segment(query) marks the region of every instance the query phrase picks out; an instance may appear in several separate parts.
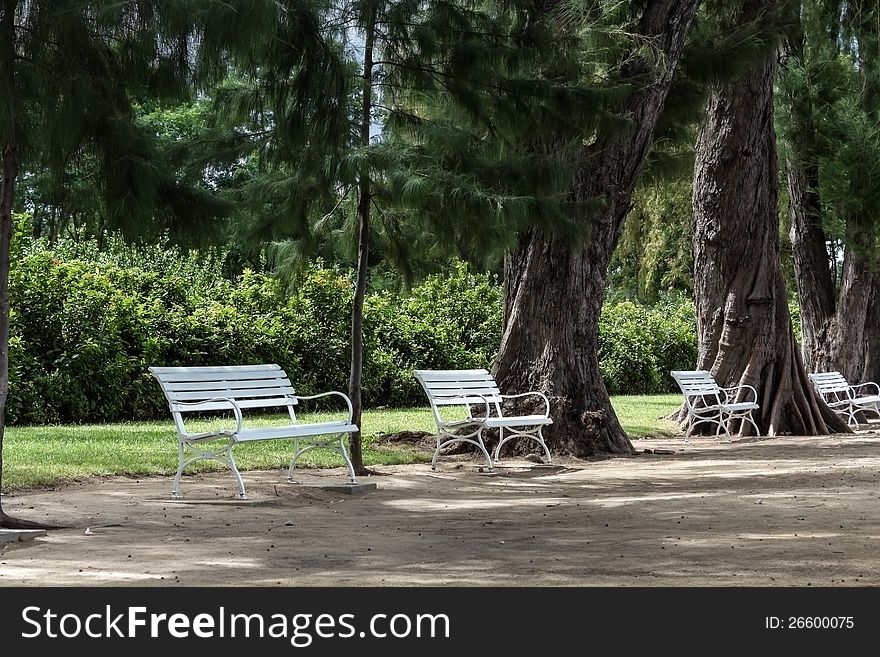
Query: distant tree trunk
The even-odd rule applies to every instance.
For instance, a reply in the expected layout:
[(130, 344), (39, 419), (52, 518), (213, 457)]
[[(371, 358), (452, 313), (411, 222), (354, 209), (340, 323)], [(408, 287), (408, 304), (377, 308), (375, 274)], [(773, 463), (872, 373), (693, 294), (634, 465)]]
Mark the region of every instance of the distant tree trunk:
[[(781, 265), (777, 210), (777, 168), (775, 135), (773, 125), (773, 86), (776, 56), (771, 54), (764, 61), (754, 64), (740, 80), (715, 86), (710, 95), (697, 143), (693, 192), (695, 296), (698, 333), (698, 368), (710, 370), (722, 386), (749, 384), (757, 389), (760, 408), (753, 416), (764, 435), (813, 435), (848, 430), (844, 422), (817, 397), (808, 378), (792, 328)], [(769, 5), (769, 0), (753, 0), (745, 4), (739, 19), (748, 22)]]
[(105, 239), (106, 229), (107, 223), (105, 218), (101, 217), (99, 220), (98, 226), (96, 234), (96, 247), (98, 252), (103, 252), (105, 247)]
[[(880, 276), (869, 262), (873, 242), (871, 221), (859, 216), (846, 216), (846, 245), (839, 290), (836, 290), (836, 253), (829, 254), (828, 237), (823, 227), (818, 164), (812, 152), (817, 127), (812, 124), (813, 110), (809, 93), (801, 97), (795, 92), (790, 92), (783, 98), (795, 127), (787, 144), (790, 232), (803, 335), (802, 352), (807, 371), (839, 371), (852, 383), (880, 380), (880, 363), (876, 354), (880, 348), (880, 312), (875, 303), (880, 291)], [(805, 35), (801, 32), (785, 42), (785, 57), (796, 61), (804, 58)], [(863, 104), (869, 103), (874, 94), (872, 85), (865, 85)], [(822, 35), (833, 47), (837, 43), (834, 35)], [(860, 50), (875, 47), (866, 43)]]
[(808, 371), (839, 371), (852, 383), (878, 379), (876, 353), (880, 343), (880, 327), (877, 323), (877, 310), (875, 304), (880, 278), (866, 258), (864, 239), (865, 233), (855, 230), (855, 220), (848, 223), (849, 236), (842, 269), (840, 288), (835, 299), (829, 259), (826, 248), (827, 239), (820, 225), (805, 226), (796, 206), (804, 201), (796, 191), (790, 195), (791, 235), (803, 331), (803, 357)]
[[(353, 423), (361, 429), (362, 423), (363, 322), (363, 312), (368, 272), (371, 192), (369, 163), (364, 163), (359, 174), (359, 185), (357, 211), (359, 228), (358, 233), (358, 246), (357, 271), (352, 313), (351, 334), (352, 348), (349, 387), (349, 395), (353, 408)], [(363, 82), (360, 127), (360, 139), (362, 147), (367, 148), (370, 142), (370, 131), (372, 111), (372, 79), (374, 36), (375, 28), (372, 19), (367, 25), (362, 78)], [(362, 447), (362, 434), (360, 430), (350, 435), (350, 448), (352, 461), (356, 474), (362, 475), (370, 473), (364, 466)]]
[[(544, 434), (553, 451), (582, 457), (597, 453), (631, 454), (634, 450), (614, 412), (600, 374), (598, 359), (598, 324), (610, 258), (617, 243), (639, 170), (651, 143), (653, 131), (659, 117), (699, 0), (659, 0), (647, 3), (637, 31), (659, 50), (658, 65), (634, 57), (627, 72), (647, 77), (627, 100), (621, 111), (634, 122), (630, 133), (606, 136), (584, 149), (583, 160), (590, 163), (577, 176), (570, 193), (574, 201), (601, 198), (605, 204), (600, 212), (580, 219), (589, 225), (588, 242), (579, 246), (532, 229), (505, 259), (505, 326), (494, 373), (502, 389), (511, 393), (539, 389), (550, 397), (553, 423)], [(515, 446), (518, 451), (529, 449), (534, 446), (524, 442)]]
[(826, 324), (835, 312), (835, 288), (827, 244), (827, 237), (821, 223), (821, 208), (818, 190), (818, 168), (811, 163), (796, 162), (790, 154), (786, 169), (789, 194), (790, 237), (801, 316), (804, 361), (808, 369), (815, 370), (817, 347), (823, 343)]

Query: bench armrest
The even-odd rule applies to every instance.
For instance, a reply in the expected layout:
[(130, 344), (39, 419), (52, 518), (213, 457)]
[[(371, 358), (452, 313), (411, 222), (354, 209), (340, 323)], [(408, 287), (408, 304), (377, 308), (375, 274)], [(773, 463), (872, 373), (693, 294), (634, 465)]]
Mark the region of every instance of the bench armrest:
[(721, 388), (725, 395), (725, 403), (736, 401), (737, 391), (744, 390), (750, 391), (752, 399), (745, 399), (746, 402), (757, 403), (758, 397), (756, 389), (752, 386), (747, 384), (743, 384), (738, 386), (734, 386), (729, 388)]
[(345, 402), (348, 409), (349, 418), (349, 422), (352, 422), (353, 418), (353, 407), (350, 398), (344, 393), (337, 391), (330, 391), (307, 396), (293, 395), (291, 396), (299, 400), (310, 400), (333, 395), (341, 397)]
[(541, 398), (544, 402), (546, 406), (546, 410), (543, 415), (545, 417), (549, 417), (550, 411), (550, 404), (549, 400), (546, 395), (540, 392), (536, 391), (530, 391), (530, 392), (508, 395), (501, 395), (501, 399), (512, 399), (524, 397), (529, 396), (537, 396)]
[(850, 385), (851, 389), (854, 395), (861, 394), (866, 394), (859, 392), (859, 388), (868, 387), (868, 386), (873, 387), (873, 392), (868, 391), (867, 394), (871, 394), (880, 396), (880, 385), (874, 382), (866, 382), (860, 384)]
[[(197, 406), (209, 403), (225, 402), (229, 404), (236, 420), (236, 434), (241, 432), (243, 423), (243, 415), (240, 407), (234, 399), (226, 397), (217, 397), (193, 402), (175, 402), (179, 406)], [(195, 411), (199, 409), (191, 409)]]

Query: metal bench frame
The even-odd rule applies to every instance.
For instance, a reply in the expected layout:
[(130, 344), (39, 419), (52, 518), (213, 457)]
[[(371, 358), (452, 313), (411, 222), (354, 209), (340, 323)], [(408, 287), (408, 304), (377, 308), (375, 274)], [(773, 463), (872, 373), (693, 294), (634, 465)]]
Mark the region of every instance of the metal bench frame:
[[(501, 449), (506, 442), (521, 437), (537, 441), (543, 449), (546, 464), (552, 464), (550, 452), (542, 434), (543, 427), (552, 423), (549, 400), (543, 393), (536, 391), (507, 395), (502, 395), (492, 375), (485, 369), (465, 370), (414, 370), (414, 375), (423, 387), (430, 403), (437, 430), (437, 443), (432, 460), (432, 469), (435, 469), (441, 447), (450, 443), (460, 442), (472, 444), (480, 450), (485, 458), (489, 472), (494, 471), (494, 465), (498, 462)], [(504, 416), (502, 407), (504, 400), (520, 398), (534, 395), (543, 401), (544, 413), (522, 416)], [(484, 438), (485, 431), (499, 429), (499, 440), (491, 457), (486, 448)], [(466, 408), (466, 419), (450, 420), (443, 417), (442, 409), (455, 406)], [(475, 409), (482, 411), (482, 415), (474, 415)]]
[(710, 373), (704, 370), (674, 371), (670, 372), (683, 394), (688, 415), (688, 425), (685, 438), (689, 437), (695, 426), (704, 423), (717, 424), (716, 437), (723, 431), (727, 437), (731, 437), (730, 422), (737, 419), (741, 419), (740, 432), (747, 421), (754, 427), (756, 435), (760, 435), (760, 431), (751, 414), (760, 407), (757, 403), (757, 391), (751, 385), (743, 385), (726, 388), (720, 387)]
[[(294, 484), (293, 473), (298, 458), (309, 449), (336, 444), (348, 469), (352, 485), (357, 483), (355, 472), (344, 445), (344, 437), (359, 430), (352, 422), (352, 403), (346, 394), (334, 391), (308, 396), (296, 395), (286, 373), (276, 364), (231, 366), (150, 367), (149, 371), (157, 380), (167, 400), (178, 435), (179, 464), (172, 486), (172, 498), (179, 499), (181, 478), (185, 467), (199, 460), (214, 460), (230, 468), (238, 486), (240, 499), (247, 499), (246, 489), (233, 454), (234, 445), (244, 442), (283, 439), (292, 439), (293, 454), (288, 471), (288, 481)], [(348, 412), (347, 420), (305, 424), (298, 421), (294, 408), (301, 400), (311, 400), (328, 396), (338, 396), (345, 402)], [(187, 432), (182, 413), (197, 411), (231, 411), (235, 421), (235, 428), (225, 428), (199, 433)], [(278, 410), (287, 408), (290, 423), (283, 426), (261, 427), (246, 427), (243, 410)]]
[[(880, 386), (874, 382), (867, 382), (853, 385), (848, 383), (845, 377), (839, 372), (811, 372), (809, 376), (817, 392), (829, 407), (840, 415), (846, 418), (849, 426), (858, 425), (857, 413), (865, 411), (872, 411), (880, 417)], [(862, 393), (869, 390), (869, 394)]]

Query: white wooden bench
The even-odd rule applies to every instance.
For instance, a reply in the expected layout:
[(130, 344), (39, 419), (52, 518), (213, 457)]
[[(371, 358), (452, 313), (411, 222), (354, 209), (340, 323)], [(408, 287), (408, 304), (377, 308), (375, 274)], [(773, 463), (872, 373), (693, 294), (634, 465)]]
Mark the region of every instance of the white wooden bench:
[[(520, 437), (530, 438), (538, 442), (544, 450), (545, 464), (551, 464), (551, 456), (542, 434), (542, 427), (552, 423), (549, 401), (545, 395), (536, 391), (510, 395), (502, 395), (492, 375), (485, 369), (465, 370), (415, 370), (414, 375), (421, 384), (429, 400), (437, 429), (437, 444), (432, 461), (432, 469), (436, 469), (436, 463), (442, 446), (450, 443), (461, 442), (472, 444), (481, 451), (487, 462), (488, 470), (493, 471), (502, 447), (507, 441)], [(544, 407), (544, 413), (516, 416), (504, 416), (502, 406), (504, 399), (522, 398), (528, 396), (536, 396)], [(499, 440), (494, 452), (494, 458), (489, 455), (483, 438), (485, 430), (499, 429)], [(444, 417), (444, 408), (450, 414), (449, 407), (464, 407), (466, 416), (455, 418)]]
[[(313, 447), (336, 445), (348, 468), (352, 485), (356, 482), (355, 472), (344, 445), (345, 436), (359, 429), (352, 422), (352, 404), (345, 394), (334, 391), (308, 396), (297, 396), (286, 374), (278, 364), (232, 366), (150, 367), (149, 371), (158, 381), (166, 397), (179, 438), (179, 465), (172, 487), (172, 497), (179, 498), (181, 477), (185, 467), (198, 460), (215, 460), (229, 467), (238, 483), (240, 499), (246, 499), (246, 490), (233, 456), (233, 446), (243, 442), (283, 439), (292, 439), (293, 454), (288, 473), (288, 481), (293, 482), (293, 471), (298, 457)], [(339, 396), (347, 404), (348, 418), (343, 420), (312, 423), (298, 422), (294, 408), (299, 401), (331, 396)], [(182, 413), (231, 411), (236, 426), (195, 433), (186, 431)], [(282, 426), (245, 426), (244, 410), (283, 412), (282, 407), (287, 409), (290, 421)]]
[(857, 413), (864, 411), (871, 411), (880, 416), (880, 386), (873, 382), (851, 385), (840, 372), (811, 372), (809, 376), (816, 390), (830, 408), (847, 419), (848, 425), (858, 425)]
[(703, 423), (717, 424), (716, 435), (720, 435), (722, 431), (730, 438), (730, 422), (735, 419), (741, 419), (740, 434), (747, 421), (754, 427), (757, 436), (761, 433), (751, 414), (760, 407), (757, 403), (757, 392), (753, 386), (743, 385), (727, 388), (720, 387), (710, 373), (704, 370), (692, 371), (670, 371), (671, 375), (677, 383), (684, 397), (688, 423), (685, 439), (689, 436), (696, 426)]

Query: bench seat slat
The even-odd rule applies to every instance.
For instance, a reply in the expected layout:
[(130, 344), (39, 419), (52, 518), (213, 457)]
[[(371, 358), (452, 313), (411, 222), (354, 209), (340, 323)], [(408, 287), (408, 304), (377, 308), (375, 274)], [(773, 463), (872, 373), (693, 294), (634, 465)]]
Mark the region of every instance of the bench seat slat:
[(283, 381), (287, 380), (287, 374), (282, 370), (268, 370), (264, 371), (241, 371), (224, 373), (220, 372), (196, 372), (192, 373), (178, 372), (156, 375), (157, 379), (163, 383), (176, 383), (212, 381), (227, 381), (270, 380)]
[(257, 365), (238, 365), (216, 366), (155, 366), (148, 368), (153, 374), (158, 375), (177, 373), (187, 373), (191, 374), (206, 373), (235, 373), (247, 371), (260, 372), (279, 371), (283, 368), (276, 364), (259, 364)]
[(164, 384), (165, 389), (171, 392), (197, 391), (214, 390), (221, 388), (225, 388), (231, 390), (254, 388), (267, 388), (288, 386), (288, 381), (285, 377), (276, 379), (259, 379), (212, 381), (207, 380), (194, 382), (190, 381), (184, 382), (168, 382)]
[(540, 415), (528, 415), (524, 416), (516, 416), (494, 417), (487, 418), (484, 422), (485, 426), (489, 428), (508, 427), (547, 425), (552, 423), (551, 418)]
[(721, 394), (720, 388), (716, 386), (707, 387), (705, 386), (696, 387), (686, 386), (682, 386), (683, 392), (690, 396), (703, 396), (708, 395), (712, 396)]
[(421, 374), (420, 379), (426, 382), (461, 381), (475, 380), (495, 382), (488, 371), (483, 369), (474, 369), (472, 370), (432, 370), (430, 371), (420, 370)]
[(194, 401), (219, 397), (228, 397), (236, 400), (243, 399), (281, 397), (295, 394), (293, 389), (290, 385), (282, 387), (278, 386), (267, 388), (232, 389), (220, 386), (211, 390), (168, 392), (168, 398), (173, 401)]
[(351, 423), (344, 422), (332, 422), (292, 425), (276, 427), (245, 428), (235, 436), (235, 442), (245, 442), (257, 440), (276, 439), (344, 433), (357, 431), (357, 427)]
[[(235, 401), (241, 409), (267, 408), (276, 408), (296, 404), (296, 400), (288, 397), (272, 397), (268, 398), (244, 399)], [(172, 412), (180, 413), (184, 412), (207, 411), (231, 411), (231, 406), (227, 403), (218, 401), (216, 402), (189, 402), (183, 405), (171, 401)]]
[(490, 379), (455, 381), (433, 381), (425, 382), (429, 389), (441, 392), (447, 389), (468, 388), (485, 388), (498, 389), (497, 385)]
[(486, 395), (478, 396), (474, 395), (472, 396), (446, 397), (432, 397), (431, 402), (438, 406), (443, 406), (476, 404), (477, 405), (484, 404), (484, 400), (490, 404), (501, 403), (502, 401), (501, 396), (492, 396)]
[(432, 397), (440, 398), (458, 394), (463, 395), (470, 395), (468, 394), (478, 395), (482, 394), (489, 395), (501, 395), (500, 391), (497, 387), (481, 386), (468, 387), (464, 386), (458, 386), (454, 388), (435, 389), (428, 386), (428, 391)]

